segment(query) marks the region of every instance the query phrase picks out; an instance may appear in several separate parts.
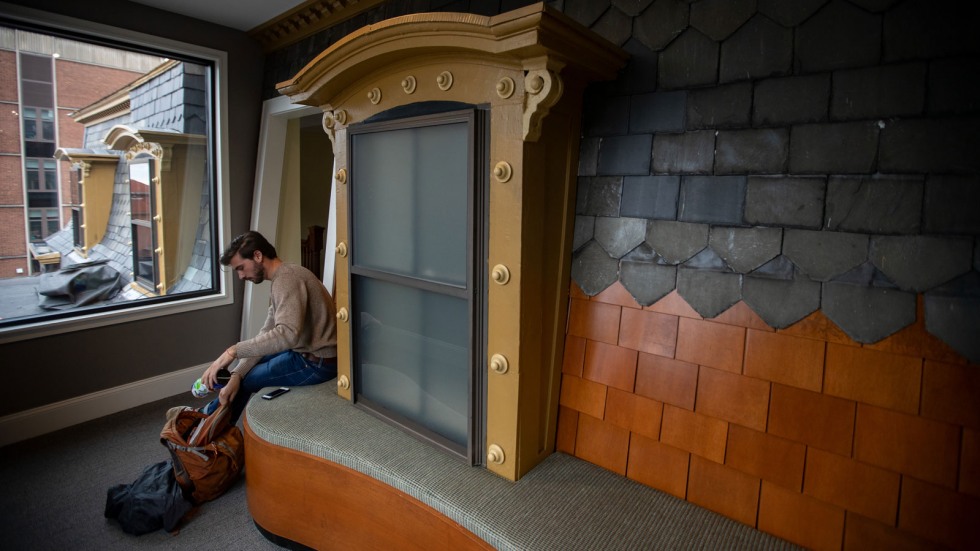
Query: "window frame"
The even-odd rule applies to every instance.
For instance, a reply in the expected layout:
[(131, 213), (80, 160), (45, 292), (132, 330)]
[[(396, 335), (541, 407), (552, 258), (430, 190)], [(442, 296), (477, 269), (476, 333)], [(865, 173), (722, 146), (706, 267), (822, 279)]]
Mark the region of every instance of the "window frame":
[(228, 241), (230, 234), (230, 189), (226, 182), (230, 164), (228, 120), (229, 85), (228, 52), (221, 50), (113, 26), (20, 6), (5, 4), (0, 24), (33, 32), (56, 35), (131, 50), (183, 57), (208, 63), (211, 67), (211, 124), (208, 147), (213, 192), (211, 210), (215, 255), (214, 288), (209, 291), (132, 302), (104, 309), (98, 308), (67, 316), (44, 316), (35, 321), (0, 327), (0, 344), (28, 340), (46, 336), (68, 333), (180, 313), (226, 306), (233, 303), (233, 282), (230, 271), (220, 270), (216, 260), (220, 244)]
[[(381, 113), (362, 123), (351, 125), (348, 129), (347, 166), (354, 167), (355, 138), (359, 135), (467, 122), (468, 143), (467, 238), (466, 258), (467, 270), (465, 286), (450, 282), (440, 282), (358, 265), (354, 227), (354, 205), (357, 175), (352, 171), (350, 185), (346, 186), (348, 210), (347, 224), (351, 245), (349, 271), (349, 286), (351, 290), (351, 317), (356, 316), (357, 310), (355, 280), (362, 277), (409, 288), (467, 300), (470, 326), (469, 345), (469, 374), (468, 386), (469, 404), (466, 446), (461, 447), (417, 421), (406, 418), (364, 397), (361, 391), (362, 377), (355, 376), (352, 394), (355, 405), (420, 439), (431, 443), (476, 466), (483, 465), (483, 450), (486, 445), (486, 401), (487, 383), (483, 360), (487, 349), (486, 319), (487, 311), (487, 282), (485, 264), (487, 250), (488, 196), (487, 167), (489, 155), (489, 106), (457, 104), (450, 106), (424, 102)], [(350, 346), (353, 370), (357, 373), (359, 360), (356, 332), (352, 330)]]

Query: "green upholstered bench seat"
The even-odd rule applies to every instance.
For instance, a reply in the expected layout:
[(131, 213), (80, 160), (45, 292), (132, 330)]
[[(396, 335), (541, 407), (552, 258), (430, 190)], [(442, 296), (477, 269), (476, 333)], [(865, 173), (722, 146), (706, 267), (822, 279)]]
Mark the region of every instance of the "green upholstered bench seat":
[(335, 386), (329, 382), (315, 387), (298, 387), (274, 400), (252, 399), (247, 409), (247, 423), (256, 436), (269, 444), (303, 452), (357, 471), (419, 500), (449, 518), (495, 548), (505, 550), (638, 549), (796, 549), (791, 543), (563, 453), (554, 453), (517, 482), (506, 481), (483, 468), (469, 466), (459, 458), (419, 440), (364, 411), (336, 395)]

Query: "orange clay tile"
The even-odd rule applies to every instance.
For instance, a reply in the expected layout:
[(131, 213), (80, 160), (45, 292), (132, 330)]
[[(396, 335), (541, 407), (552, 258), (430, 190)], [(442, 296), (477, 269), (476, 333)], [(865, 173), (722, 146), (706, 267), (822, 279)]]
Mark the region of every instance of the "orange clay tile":
[(906, 532), (899, 531), (891, 525), (887, 525), (852, 512), (847, 512), (844, 539), (843, 551), (861, 551), (878, 549), (892, 551), (939, 551), (939, 546), (933, 542)]
[(576, 457), (592, 463), (621, 475), (625, 476), (628, 453), (630, 432), (625, 429), (584, 414), (579, 416), (576, 445)]
[(627, 477), (643, 484), (671, 494), (682, 499), (686, 498), (688, 471), (691, 454), (687, 452), (661, 443), (634, 433), (631, 437), (627, 473)]
[(780, 333), (842, 344), (857, 346), (862, 346), (848, 336), (819, 310), (818, 310), (789, 327), (777, 330)]
[(589, 341), (586, 346), (584, 370), (584, 378), (596, 382), (627, 391), (632, 392), (634, 387), (637, 361), (637, 352), (633, 350), (599, 342)]
[(960, 475), (958, 488), (960, 492), (980, 498), (980, 431), (969, 429), (964, 429), (961, 451), (960, 471)]
[(565, 343), (562, 367), (562, 372), (564, 373), (581, 377), (583, 373), (586, 345), (587, 340), (581, 337), (577, 337), (569, 335), (565, 337)]
[(732, 424), (729, 429), (728, 443), (725, 464), (734, 469), (796, 491), (801, 491), (802, 487), (806, 447), (802, 444)]
[(825, 350), (826, 342), (784, 334), (758, 331), (750, 329), (747, 333), (744, 373), (750, 376), (817, 392), (822, 390)]
[(591, 298), (592, 301), (616, 305), (636, 309), (642, 308), (634, 298), (622, 285), (618, 280), (604, 290)]
[(607, 395), (605, 416), (605, 420), (630, 431), (655, 440), (659, 440), (663, 407), (663, 403), (630, 393), (610, 388)]
[(700, 370), (695, 411), (706, 416), (717, 418), (760, 431), (765, 431), (766, 427), (771, 384), (767, 381), (702, 366)]
[(575, 453), (575, 442), (577, 431), (579, 412), (564, 406), (560, 406), (558, 415), (556, 437), (556, 451), (563, 452), (572, 455)]
[(772, 332), (776, 330), (771, 327), (743, 301), (739, 301), (723, 313), (715, 317), (709, 319), (716, 322), (764, 331)]
[(578, 299), (589, 300), (590, 297), (582, 291), (580, 287), (573, 281), (571, 281), (569, 289), (569, 297), (574, 299)]
[(644, 308), (645, 310), (695, 319), (703, 319), (675, 290), (672, 291), (655, 303)]
[(571, 299), (570, 304), (568, 326), (568, 334), (571, 335), (615, 345), (618, 341), (620, 318), (622, 307), (577, 299)]
[(767, 433), (850, 457), (854, 430), (856, 404), (851, 401), (778, 384), (773, 384)]
[(636, 393), (659, 401), (690, 410), (694, 410), (698, 373), (698, 365), (649, 354), (640, 353), (638, 359), (637, 375), (635, 389)]
[(922, 359), (836, 344), (827, 344), (827, 353), (825, 369), (824, 393), (868, 404), (912, 414), (918, 413), (922, 375)]
[(673, 357), (675, 352), (678, 328), (678, 317), (654, 312), (624, 308), (622, 312), (619, 336), (619, 345), (630, 349), (666, 357)]
[(750, 526), (755, 527), (759, 501), (760, 480), (757, 478), (692, 454), (688, 484), (688, 501), (714, 511)]
[(677, 349), (675, 358), (680, 360), (725, 370), (741, 374), (744, 351), (745, 328), (733, 326), (713, 322), (680, 318), (678, 333)]
[(665, 403), (660, 438), (663, 443), (685, 450), (719, 463), (724, 462), (728, 428), (728, 423), (722, 420), (702, 415), (669, 405)]
[(976, 429), (980, 429), (980, 369), (976, 366), (949, 364), (926, 360), (923, 370), (923, 381), (921, 415), (925, 417)]
[(576, 411), (582, 412), (597, 418), (601, 418), (604, 412), (607, 386), (570, 375), (562, 375), (559, 404)]
[(900, 474), (811, 447), (807, 452), (805, 477), (803, 493), (823, 501), (860, 514), (884, 523), (893, 525), (896, 521), (900, 484)]
[(903, 477), (898, 529), (910, 532), (924, 538), (933, 540), (954, 549), (977, 549), (977, 544), (980, 539), (980, 499), (962, 494), (909, 477)]
[(762, 481), (758, 525), (759, 529), (816, 551), (838, 551), (841, 547), (843, 536), (845, 511), (841, 509), (818, 500), (778, 486), (767, 481)]
[(957, 471), (960, 454), (961, 429), (956, 426), (858, 403), (854, 444), (854, 457), (859, 460), (950, 488), (957, 488)]

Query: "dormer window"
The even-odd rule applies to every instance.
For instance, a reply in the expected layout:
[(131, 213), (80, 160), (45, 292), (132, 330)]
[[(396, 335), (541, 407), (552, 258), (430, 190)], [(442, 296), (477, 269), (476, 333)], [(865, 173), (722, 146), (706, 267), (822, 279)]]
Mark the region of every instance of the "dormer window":
[[(368, 398), (375, 387), (373, 354), (391, 354), (395, 342), (412, 342), (404, 350), (409, 359), (389, 362), (411, 372), (418, 397), (428, 400), (427, 406), (399, 402), (404, 396), (392, 392), (391, 406), (426, 415), (426, 429), (438, 433), (444, 420), (477, 410), (486, 420), (466, 437), (472, 442), (485, 430), (485, 447), (475, 452), (490, 471), (515, 481), (553, 451), (569, 276), (582, 91), (587, 81), (613, 78), (626, 59), (625, 53), (540, 3), (493, 17), (446, 13), (397, 18), (377, 23), (334, 44), (278, 89), (296, 102), (321, 107), (336, 159), (338, 240), (336, 299), (339, 313), (348, 313), (338, 326), (338, 394), (354, 401)], [(486, 147), (478, 147), (479, 122), (444, 142), (410, 127), (391, 126), (383, 133), (365, 137), (381, 115), (416, 113), (429, 102), (479, 105), (491, 129)], [(433, 390), (469, 369), (479, 369), (462, 398), (455, 389), (445, 394), (464, 403), (447, 404), (422, 390), (428, 384)], [(386, 328), (398, 319), (400, 334), (387, 333), (388, 343), (376, 349), (370, 335), (376, 321)], [(466, 186), (457, 175), (446, 181), (448, 167), (465, 159), (476, 178)], [(371, 232), (390, 227), (399, 221), (396, 239), (371, 241)], [(452, 253), (457, 239), (476, 257), (464, 261)], [(392, 147), (397, 132), (416, 135), (402, 146)], [(459, 451), (464, 432), (455, 427), (449, 431)], [(482, 379), (486, 380), (486, 406), (473, 408), (482, 397)], [(427, 154), (439, 168), (421, 172)], [(470, 213), (485, 204), (485, 223)], [(475, 182), (487, 179), (485, 203)], [(464, 188), (469, 196), (454, 203), (449, 199)], [(397, 297), (398, 309), (385, 305), (385, 296)], [(457, 132), (455, 125), (446, 123), (441, 131)], [(374, 190), (376, 183), (401, 186)], [(378, 175), (389, 167), (397, 173)]]

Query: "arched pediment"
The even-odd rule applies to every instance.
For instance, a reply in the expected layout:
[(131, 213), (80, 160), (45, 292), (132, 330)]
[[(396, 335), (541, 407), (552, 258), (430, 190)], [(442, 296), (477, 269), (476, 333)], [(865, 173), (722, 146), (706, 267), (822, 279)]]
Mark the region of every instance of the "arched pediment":
[(327, 128), (335, 121), (344, 124), (360, 121), (389, 108), (421, 101), (455, 101), (474, 104), (524, 102), (526, 110), (525, 138), (536, 139), (535, 119), (547, 113), (547, 108), (557, 101), (567, 83), (612, 79), (625, 62), (626, 53), (559, 12), (540, 3), (492, 17), (458, 13), (411, 14), (369, 25), (345, 37), (312, 60), (290, 80), (278, 84), (278, 90), (294, 102), (319, 107), (327, 114)]

